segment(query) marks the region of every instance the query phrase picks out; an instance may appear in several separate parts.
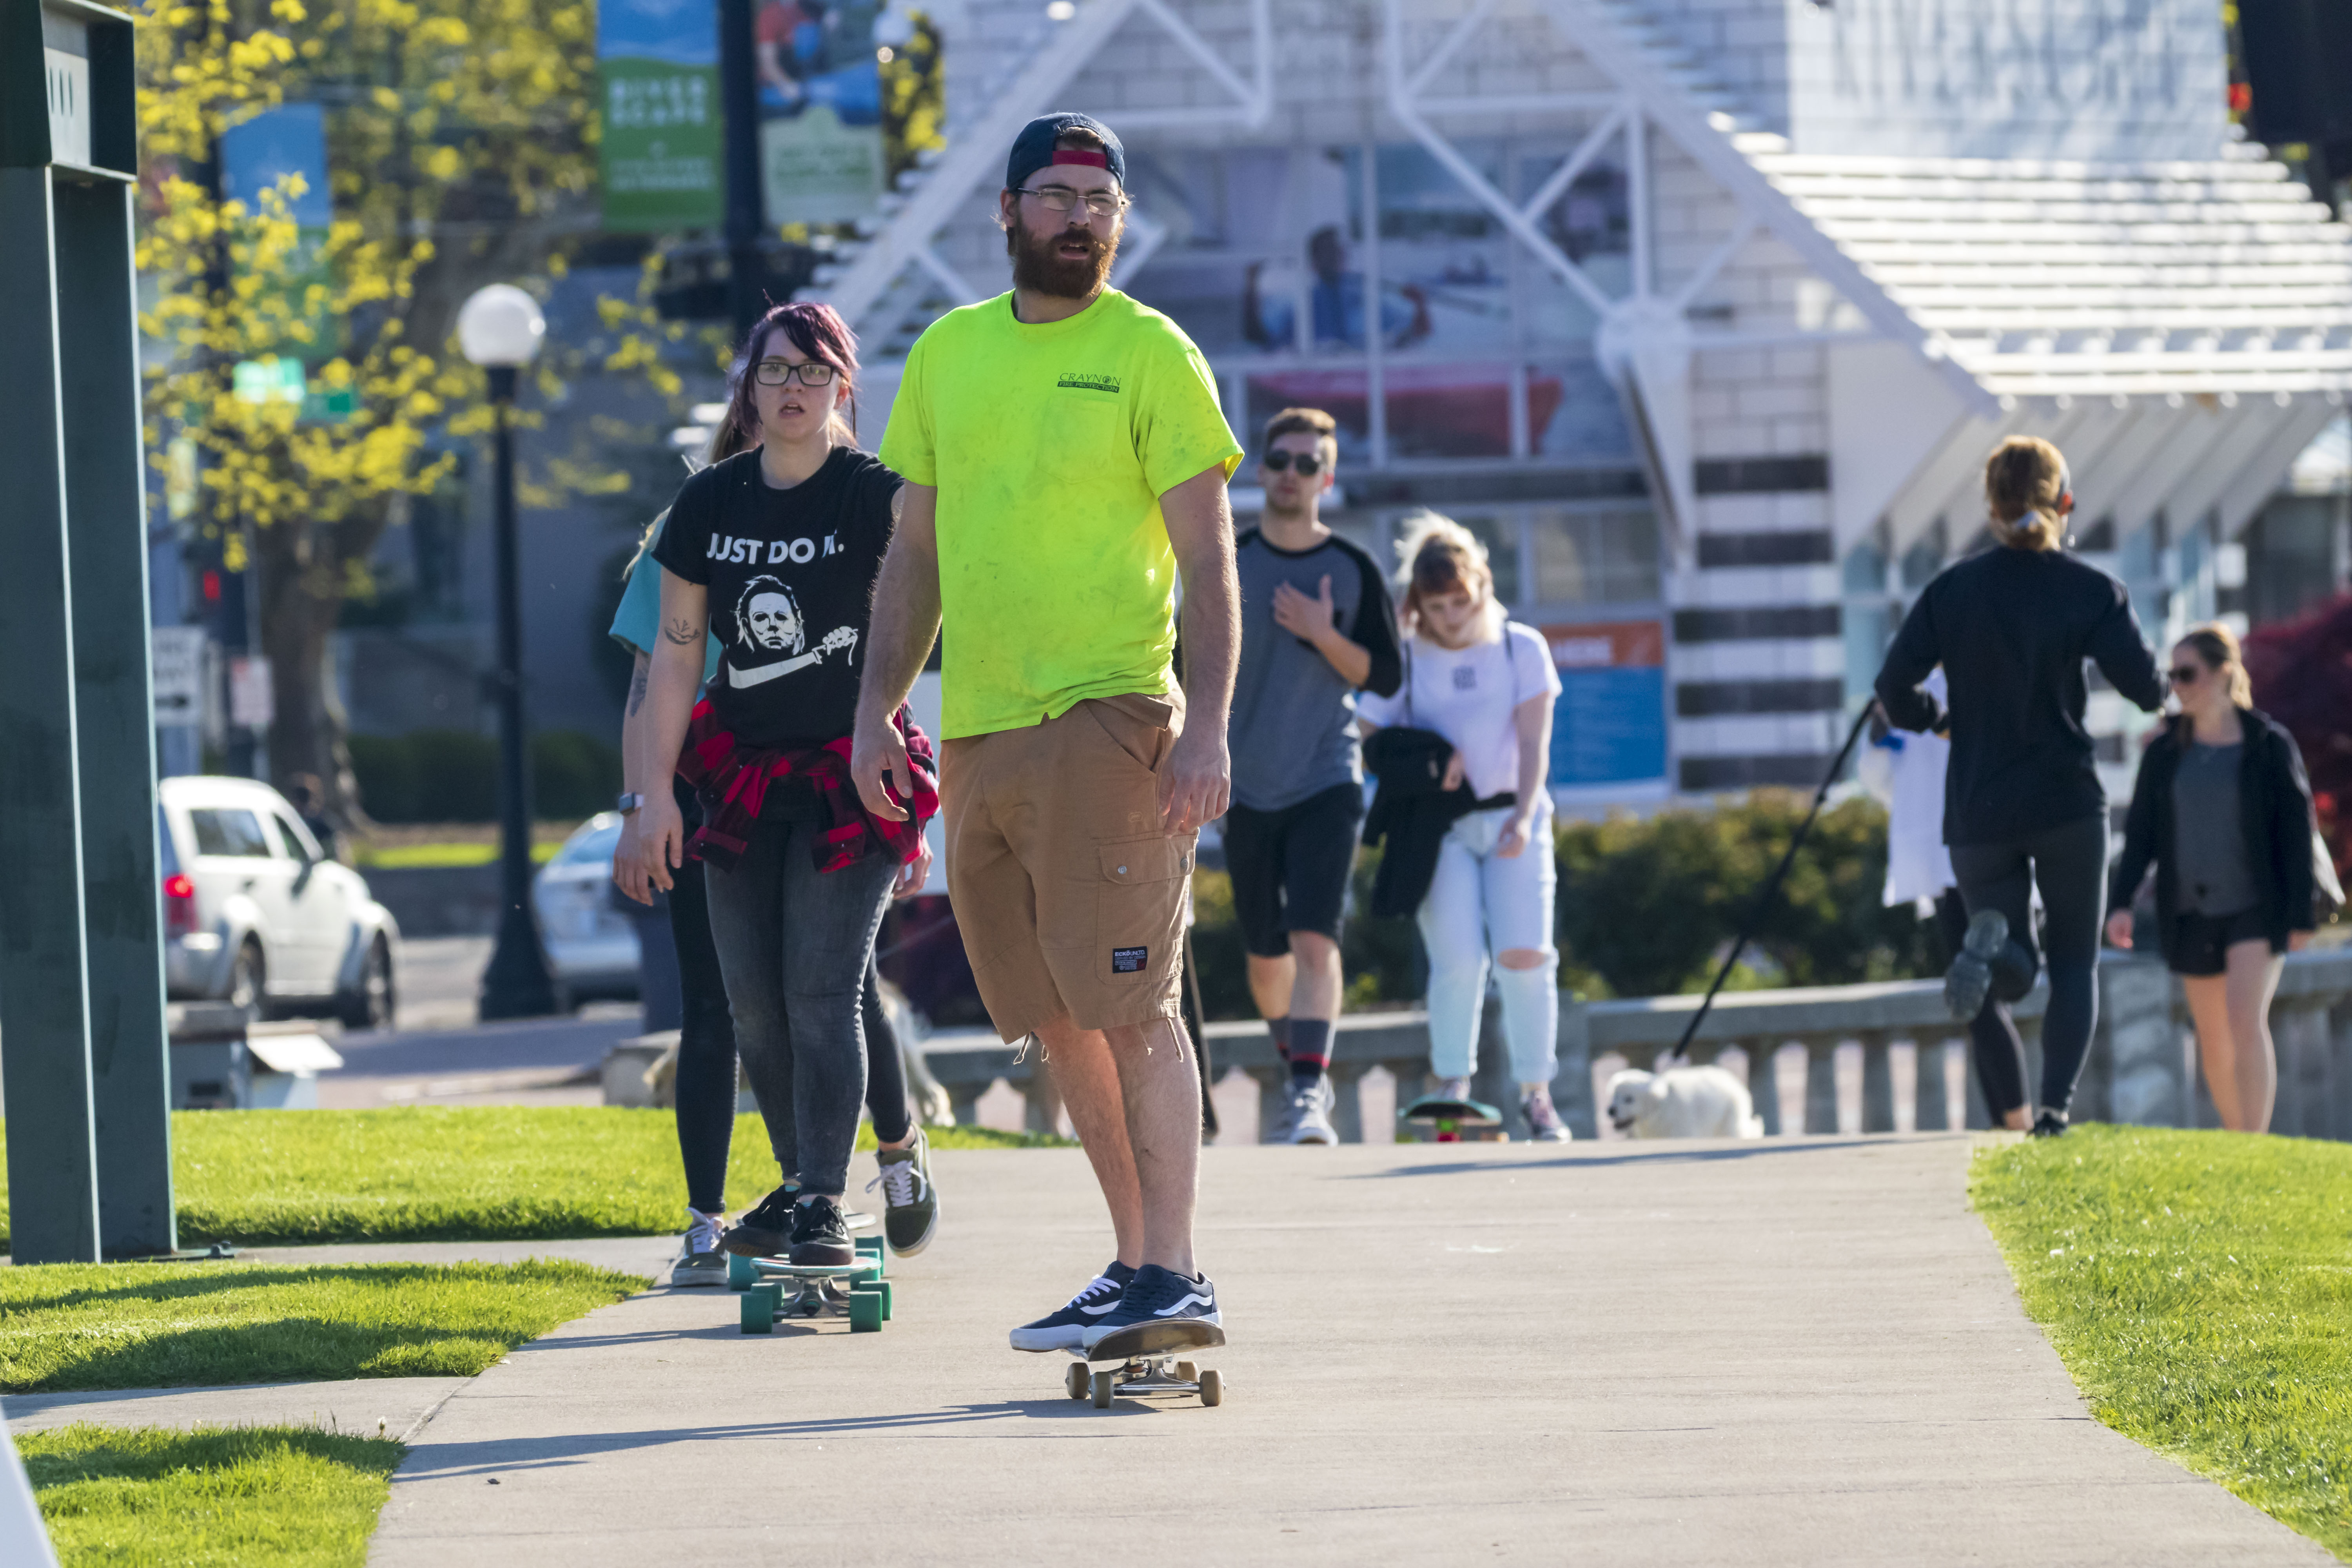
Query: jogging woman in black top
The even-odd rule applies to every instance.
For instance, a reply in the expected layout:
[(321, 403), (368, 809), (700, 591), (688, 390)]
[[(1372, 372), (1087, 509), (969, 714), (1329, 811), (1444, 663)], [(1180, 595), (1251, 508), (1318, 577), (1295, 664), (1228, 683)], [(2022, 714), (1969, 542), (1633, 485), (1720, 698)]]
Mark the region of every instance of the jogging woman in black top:
[[(1956, 1020), (1974, 1018), (1988, 992), (2012, 1002), (2030, 990), (2045, 952), (2050, 982), (2037, 1136), (2061, 1132), (2096, 1019), (2095, 970), (2105, 884), (2106, 804), (2084, 723), (2086, 658), (2126, 699), (2151, 712), (2162, 706), (2163, 682), (2121, 583), (2063, 551), (2064, 521), (2075, 502), (2059, 450), (2039, 437), (2011, 437), (1990, 455), (1985, 476), (1990, 530), (1999, 546), (1950, 566), (1930, 582), (1903, 623), (1875, 683), (1890, 722), (1915, 732), (1950, 729), (1944, 836), (1970, 921), (1967, 940), (1946, 978), (1946, 1002)], [(1951, 704), (1948, 714), (1920, 685), (1939, 662), (1946, 670)], [(2037, 886), (2046, 915), (2039, 952), (2028, 912)], [(2008, 1126), (2022, 1126), (2024, 1107), (1992, 1107)]]
[(2183, 980), (2207, 1079), (2224, 1127), (2237, 1131), (2267, 1131), (2278, 1078), (2267, 1016), (2286, 952), (2305, 947), (2314, 928), (2314, 805), (2299, 750), (2287, 731), (2252, 707), (2252, 689), (2236, 638), (2225, 626), (2210, 625), (2195, 628), (2174, 647), (2169, 675), (2183, 710), (2143, 755), (2126, 822), (2123, 851), (2109, 888), (2107, 936), (2116, 947), (2133, 946), (2131, 904), (2152, 861), (2157, 868), (2158, 928), (2166, 962)]

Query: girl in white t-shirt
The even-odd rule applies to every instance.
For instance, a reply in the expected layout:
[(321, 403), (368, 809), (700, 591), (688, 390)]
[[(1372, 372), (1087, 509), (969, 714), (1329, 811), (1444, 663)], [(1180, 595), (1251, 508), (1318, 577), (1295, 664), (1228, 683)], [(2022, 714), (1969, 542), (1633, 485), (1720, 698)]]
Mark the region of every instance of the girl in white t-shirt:
[(1406, 631), (1406, 679), (1394, 697), (1360, 694), (1357, 717), (1365, 737), (1381, 726), (1403, 725), (1433, 731), (1455, 747), (1444, 783), (1450, 788), (1466, 781), (1480, 805), (1451, 826), (1418, 919), (1430, 964), (1427, 1005), (1433, 1072), (1448, 1098), (1466, 1099), (1475, 1063), (1479, 1022), (1491, 954), (1503, 1006), (1503, 1026), (1523, 1111), (1538, 1141), (1565, 1141), (1570, 1135), (1550, 1101), (1558, 1025), (1551, 800), (1546, 784), (1553, 701), (1561, 686), (1544, 638), (1529, 627), (1507, 622), (1495, 596), (1484, 547), (1462, 526), (1431, 513), (1415, 524), (1399, 551), (1407, 567), (1400, 616)]

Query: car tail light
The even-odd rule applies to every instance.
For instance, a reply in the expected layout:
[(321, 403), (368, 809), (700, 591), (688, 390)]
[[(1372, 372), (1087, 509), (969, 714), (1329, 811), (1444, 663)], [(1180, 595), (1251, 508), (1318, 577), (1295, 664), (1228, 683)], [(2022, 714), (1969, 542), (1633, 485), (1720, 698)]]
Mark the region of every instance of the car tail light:
[(199, 929), (194, 884), (190, 877), (184, 873), (176, 873), (165, 879), (163, 885), (165, 933), (174, 936), (192, 934)]

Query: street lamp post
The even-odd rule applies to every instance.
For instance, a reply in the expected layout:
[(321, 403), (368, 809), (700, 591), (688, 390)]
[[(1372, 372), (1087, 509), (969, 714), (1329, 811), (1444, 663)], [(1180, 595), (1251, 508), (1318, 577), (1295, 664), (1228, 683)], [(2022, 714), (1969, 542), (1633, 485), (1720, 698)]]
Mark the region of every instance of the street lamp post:
[(474, 293), (461, 310), (457, 325), (466, 358), (487, 370), (496, 416), (495, 539), (498, 633), (496, 689), (499, 722), (502, 910), (495, 951), (483, 977), (478, 1011), (483, 1020), (542, 1016), (556, 1012), (554, 988), (531, 904), (531, 808), (521, 680), (520, 592), (511, 419), (519, 370), (535, 355), (544, 332), (544, 321), (533, 299), (512, 285), (492, 284)]

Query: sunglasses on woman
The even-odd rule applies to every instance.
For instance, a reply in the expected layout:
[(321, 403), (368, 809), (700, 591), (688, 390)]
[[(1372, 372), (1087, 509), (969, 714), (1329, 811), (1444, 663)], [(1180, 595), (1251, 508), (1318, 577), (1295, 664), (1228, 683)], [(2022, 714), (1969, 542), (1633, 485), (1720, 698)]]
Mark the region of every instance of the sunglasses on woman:
[(2184, 687), (2192, 685), (2201, 679), (2204, 671), (2197, 666), (2179, 666), (2168, 669), (2168, 674), (2172, 684)]
[(1281, 450), (1268, 452), (1262, 459), (1264, 466), (1271, 471), (1283, 472), (1295, 468), (1299, 477), (1311, 479), (1320, 471), (1321, 464), (1319, 458), (1314, 455), (1296, 454)]
[(794, 363), (777, 359), (761, 361), (755, 367), (756, 379), (760, 384), (771, 386), (785, 385), (796, 378), (803, 385), (814, 388), (828, 384), (834, 374), (834, 366), (819, 362), (812, 361)]

